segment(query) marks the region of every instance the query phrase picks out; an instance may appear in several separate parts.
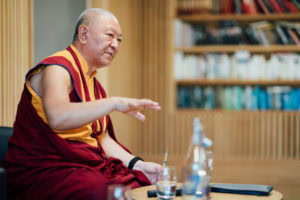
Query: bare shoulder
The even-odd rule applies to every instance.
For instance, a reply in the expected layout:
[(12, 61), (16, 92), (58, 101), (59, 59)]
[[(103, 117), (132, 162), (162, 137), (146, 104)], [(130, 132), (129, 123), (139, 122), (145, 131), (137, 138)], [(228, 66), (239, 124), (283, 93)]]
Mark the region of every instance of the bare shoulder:
[(69, 73), (64, 67), (57, 65), (52, 65), (45, 67), (43, 71), (43, 78), (45, 77), (49, 77), (49, 75), (52, 79), (52, 76), (56, 77), (60, 79), (62, 78), (65, 79), (71, 80), (70, 77)]
[(69, 93), (70, 92), (72, 88), (72, 84), (69, 72), (65, 69), (62, 67), (58, 65), (50, 65), (52, 66), (43, 67), (43, 69), (33, 76), (32, 77), (30, 81), (33, 88), (37, 91), (38, 91), (41, 96), (44, 96), (45, 91), (49, 88), (57, 88), (57, 87), (66, 89)]

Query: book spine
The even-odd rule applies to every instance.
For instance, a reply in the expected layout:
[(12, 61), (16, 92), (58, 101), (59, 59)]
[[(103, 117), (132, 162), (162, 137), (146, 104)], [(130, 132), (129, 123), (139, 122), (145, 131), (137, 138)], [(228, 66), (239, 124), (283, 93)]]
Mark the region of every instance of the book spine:
[(241, 1), (239, 0), (234, 0), (234, 10), (236, 14), (242, 14)]
[(286, 5), (283, 1), (284, 0), (275, 0), (284, 13), (288, 13), (289, 11), (289, 10)]
[(263, 13), (268, 14), (270, 13), (263, 1), (264, 0), (256, 0), (257, 3), (263, 12)]
[(283, 44), (287, 44), (285, 45), (289, 44), (289, 43), (288, 39), (280, 26), (281, 25), (276, 24), (275, 27), (276, 30)]
[(288, 31), (288, 32), (290, 35), (292, 39), (296, 45), (300, 45), (300, 41), (298, 37), (296, 32), (293, 32), (295, 31), (289, 28)]
[(292, 2), (294, 5), (298, 10), (299, 12), (300, 8), (300, 2), (296, 0), (292, 0)]
[(273, 11), (274, 9), (276, 13), (283, 13), (282, 9), (280, 7), (276, 1), (274, 0), (269, 0), (271, 7), (272, 5)]
[(255, 54), (251, 56), (249, 52), (245, 51), (237, 51), (234, 55), (224, 54), (207, 54), (204, 56), (186, 55), (184, 56), (182, 52), (176, 52), (174, 62), (174, 75), (176, 80), (184, 80), (188, 79), (195, 80), (199, 79), (220, 80), (236, 79), (245, 80), (300, 80), (299, 62), (299, 54), (289, 54), (287, 53), (283, 54), (275, 53), (268, 59), (264, 56)]
[(274, 13), (275, 12), (271, 6), (268, 0), (261, 0), (263, 1), (265, 6), (266, 6), (270, 13)]
[(282, 0), (282, 1), (286, 6), (287, 7), (289, 12), (294, 13), (299, 13), (299, 11), (296, 7), (291, 1), (287, 0)]
[(244, 109), (251, 110), (300, 110), (300, 88), (292, 88), (288, 86), (271, 86), (266, 88), (259, 86), (248, 86), (244, 87), (238, 86), (233, 86), (219, 87), (215, 88), (210, 86), (206, 87), (194, 86), (193, 87), (187, 86), (177, 86), (177, 107), (180, 108), (191, 109), (189, 108), (206, 109), (210, 110), (213, 109), (240, 110)]

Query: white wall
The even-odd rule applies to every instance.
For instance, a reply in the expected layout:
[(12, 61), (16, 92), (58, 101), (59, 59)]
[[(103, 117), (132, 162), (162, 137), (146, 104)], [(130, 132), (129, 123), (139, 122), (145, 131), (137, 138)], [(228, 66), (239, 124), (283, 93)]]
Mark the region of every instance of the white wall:
[(79, 15), (85, 10), (86, 6), (86, 0), (34, 0), (34, 64), (36, 64), (44, 58), (56, 52), (57, 51), (65, 49), (72, 41), (76, 23)]

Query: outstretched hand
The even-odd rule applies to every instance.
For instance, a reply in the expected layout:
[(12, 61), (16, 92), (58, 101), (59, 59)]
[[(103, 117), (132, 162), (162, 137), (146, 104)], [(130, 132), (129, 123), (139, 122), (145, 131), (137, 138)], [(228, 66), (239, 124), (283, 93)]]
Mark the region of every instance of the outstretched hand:
[(147, 109), (156, 110), (160, 110), (161, 107), (160, 107), (158, 103), (148, 99), (137, 99), (131, 98), (117, 97), (113, 97), (115, 104), (114, 109), (117, 111), (119, 111), (132, 116), (136, 118), (141, 121), (143, 121), (145, 120), (145, 116), (139, 111)]
[(144, 174), (148, 179), (151, 183), (152, 184), (156, 184), (157, 180), (157, 178), (160, 172), (162, 172), (163, 167), (160, 165), (156, 163), (150, 162), (138, 161), (135, 165), (133, 169), (135, 170), (139, 170), (143, 172)]

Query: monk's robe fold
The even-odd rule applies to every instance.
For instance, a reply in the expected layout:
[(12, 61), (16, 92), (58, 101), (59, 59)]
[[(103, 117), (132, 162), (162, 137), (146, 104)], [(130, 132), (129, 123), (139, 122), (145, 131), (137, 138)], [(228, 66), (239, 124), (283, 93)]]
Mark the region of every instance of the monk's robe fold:
[[(18, 107), (13, 134), (9, 141), (8, 151), (5, 159), (4, 166), (7, 172), (8, 192), (9, 199), (30, 199), (32, 200), (53, 199), (57, 200), (62, 199), (105, 199), (108, 184), (121, 184), (128, 185), (134, 188), (145, 185), (150, 185), (149, 181), (141, 171), (130, 170), (122, 164), (121, 160), (112, 157), (107, 158), (100, 144), (101, 139), (104, 134), (108, 134), (117, 142), (109, 115), (86, 125), (75, 129), (64, 131), (53, 130), (49, 126), (42, 104), (42, 99), (37, 92), (31, 86), (30, 79), (34, 74), (38, 73), (46, 67), (50, 67), (54, 65), (59, 65), (69, 72), (73, 84), (73, 88), (69, 95), (70, 102), (87, 102), (107, 97), (104, 90), (96, 79), (94, 74), (91, 78), (86, 76), (87, 69), (87, 65), (77, 50), (74, 46), (70, 46), (65, 50), (57, 53), (45, 59), (36, 66), (30, 70), (26, 76), (26, 81)], [(129, 150), (119, 143), (125, 150), (129, 152)]]

